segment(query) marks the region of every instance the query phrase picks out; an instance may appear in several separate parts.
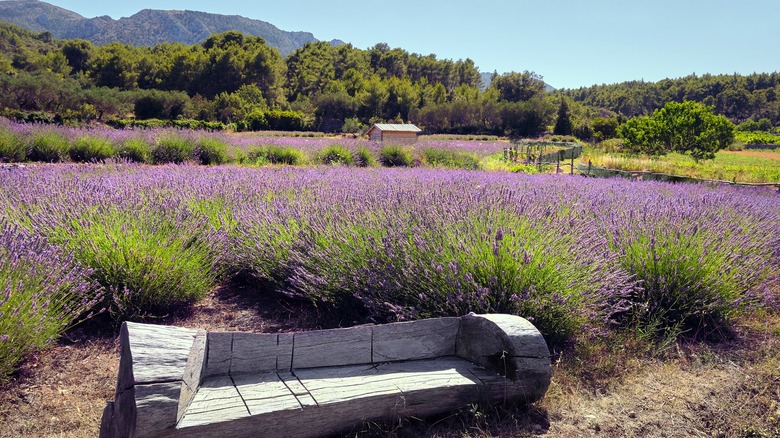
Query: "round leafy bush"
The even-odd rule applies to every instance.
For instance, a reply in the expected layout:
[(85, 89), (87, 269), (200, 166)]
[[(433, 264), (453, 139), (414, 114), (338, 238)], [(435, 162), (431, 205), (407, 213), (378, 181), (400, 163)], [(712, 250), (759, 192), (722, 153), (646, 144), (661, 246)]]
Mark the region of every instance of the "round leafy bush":
[(116, 153), (121, 158), (138, 163), (151, 163), (151, 147), (147, 142), (139, 138), (131, 138), (126, 140)]
[(76, 162), (95, 162), (105, 160), (113, 156), (114, 152), (113, 146), (109, 140), (103, 137), (87, 135), (79, 137), (71, 146), (68, 152), (71, 159)]
[(354, 155), (353, 161), (357, 167), (373, 167), (378, 165), (377, 160), (373, 153), (369, 149), (365, 147), (361, 147), (357, 149)]
[(413, 159), (412, 154), (402, 146), (394, 145), (391, 145), (381, 148), (379, 160), (382, 165), (388, 167), (407, 167), (411, 166)]
[(69, 146), (68, 142), (63, 136), (56, 132), (50, 131), (41, 131), (34, 134), (30, 141), (30, 147), (28, 157), (31, 161), (54, 162), (60, 162), (66, 157)]
[(21, 162), (27, 160), (27, 147), (19, 136), (7, 131), (0, 130), (0, 162)]
[(228, 160), (228, 145), (225, 143), (216, 139), (207, 137), (203, 137), (197, 141), (196, 154), (200, 163), (204, 165), (218, 165), (226, 163)]
[(339, 145), (330, 145), (318, 154), (318, 161), (323, 164), (332, 165), (349, 165), (353, 164), (353, 157), (349, 150)]
[(184, 162), (194, 160), (195, 147), (188, 139), (172, 135), (160, 138), (152, 151), (152, 160), (154, 164), (173, 163), (179, 164)]

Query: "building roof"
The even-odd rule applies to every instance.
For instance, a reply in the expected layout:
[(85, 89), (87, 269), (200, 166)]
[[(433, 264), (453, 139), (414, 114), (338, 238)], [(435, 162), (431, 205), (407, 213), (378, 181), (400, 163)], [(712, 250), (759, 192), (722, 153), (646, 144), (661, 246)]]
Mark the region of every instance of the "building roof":
[(375, 124), (368, 130), (369, 132), (375, 128), (384, 131), (389, 131), (412, 132), (421, 132), (422, 130), (414, 124)]

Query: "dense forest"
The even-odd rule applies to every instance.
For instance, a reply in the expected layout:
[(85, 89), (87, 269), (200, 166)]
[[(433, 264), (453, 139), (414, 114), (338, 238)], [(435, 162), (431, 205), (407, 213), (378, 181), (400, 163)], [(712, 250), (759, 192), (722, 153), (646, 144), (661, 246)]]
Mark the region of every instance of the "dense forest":
[(694, 74), (678, 79), (666, 79), (656, 82), (635, 81), (609, 85), (598, 85), (590, 87), (561, 91), (565, 96), (585, 105), (607, 109), (626, 117), (649, 115), (671, 101), (680, 102), (690, 100), (714, 107), (715, 112), (725, 116), (737, 124), (750, 120), (769, 119), (775, 127), (780, 123), (780, 73), (755, 73), (748, 75), (716, 75), (706, 74), (699, 76)]
[(670, 101), (695, 100), (710, 105), (736, 123), (765, 118), (772, 125), (780, 124), (780, 77), (777, 73), (742, 76), (694, 76), (655, 83), (635, 82), (546, 93), (542, 77), (530, 71), (494, 74), (489, 87), (482, 87), (480, 73), (472, 60), (438, 60), (435, 55), (419, 55), (381, 43), (364, 50), (347, 44), (335, 47), (325, 42), (308, 43), (284, 58), (261, 38), (234, 32), (216, 33), (197, 46), (170, 42), (150, 47), (137, 47), (116, 43), (98, 46), (84, 40), (54, 40), (48, 32), (38, 34), (0, 22), (0, 115), (26, 120), (78, 124), (100, 122), (123, 126), (141, 121), (197, 121), (211, 128), (228, 126), (238, 130), (315, 130), (329, 132), (358, 132), (377, 121), (413, 121), (430, 133), (490, 134), (533, 137), (555, 127), (556, 133), (599, 139), (615, 136), (619, 124), (627, 118), (652, 112)]

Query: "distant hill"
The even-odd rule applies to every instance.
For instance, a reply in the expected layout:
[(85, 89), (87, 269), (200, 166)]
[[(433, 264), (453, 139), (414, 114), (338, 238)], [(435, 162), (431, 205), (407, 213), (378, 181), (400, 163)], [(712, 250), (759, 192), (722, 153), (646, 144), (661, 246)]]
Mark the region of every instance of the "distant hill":
[[(290, 32), (281, 30), (269, 23), (238, 16), (231, 16), (191, 11), (168, 11), (145, 9), (131, 16), (115, 20), (107, 16), (92, 18), (86, 18), (74, 12), (37, 0), (0, 0), (0, 21), (5, 21), (36, 32), (51, 32), (53, 37), (63, 39), (82, 38), (100, 46), (113, 42), (120, 42), (137, 46), (152, 46), (165, 42), (178, 42), (186, 44), (199, 44), (213, 34), (233, 30), (250, 35), (263, 37), (268, 44), (276, 48), (284, 58), (306, 43), (318, 41), (313, 34), (306, 32)], [(330, 44), (341, 45), (343, 41), (333, 40)]]

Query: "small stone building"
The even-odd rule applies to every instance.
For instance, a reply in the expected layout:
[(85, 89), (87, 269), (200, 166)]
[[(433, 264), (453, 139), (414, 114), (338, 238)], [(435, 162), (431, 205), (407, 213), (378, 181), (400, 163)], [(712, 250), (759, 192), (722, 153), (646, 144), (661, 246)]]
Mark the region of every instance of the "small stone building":
[(375, 124), (364, 134), (368, 136), (370, 141), (387, 141), (397, 143), (402, 143), (407, 144), (412, 143), (416, 143), (418, 133), (422, 131), (422, 130), (413, 124)]

